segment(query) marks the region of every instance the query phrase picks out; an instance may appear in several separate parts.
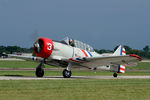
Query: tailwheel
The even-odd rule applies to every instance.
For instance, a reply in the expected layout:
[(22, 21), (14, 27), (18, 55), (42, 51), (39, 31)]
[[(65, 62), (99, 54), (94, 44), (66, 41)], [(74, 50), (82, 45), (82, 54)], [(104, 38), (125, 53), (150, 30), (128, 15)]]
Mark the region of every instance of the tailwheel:
[(114, 72), (113, 77), (117, 77), (118, 75), (119, 74), (115, 73)]
[(63, 73), (63, 77), (66, 78), (70, 78), (72, 73), (70, 72), (72, 71), (67, 71), (69, 70), (64, 69), (62, 75)]
[(37, 77), (43, 77), (44, 75), (44, 69), (42, 68), (36, 68), (36, 73), (35, 73)]

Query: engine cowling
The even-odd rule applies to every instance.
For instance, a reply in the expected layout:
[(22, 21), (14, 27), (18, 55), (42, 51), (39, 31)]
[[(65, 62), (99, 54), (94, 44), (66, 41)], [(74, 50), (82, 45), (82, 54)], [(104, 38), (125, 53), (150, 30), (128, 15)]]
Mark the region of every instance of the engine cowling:
[(43, 38), (39, 38), (35, 43), (34, 46), (34, 52), (36, 56), (44, 58), (48, 58), (52, 53), (53, 49), (53, 41), (51, 39), (42, 37)]

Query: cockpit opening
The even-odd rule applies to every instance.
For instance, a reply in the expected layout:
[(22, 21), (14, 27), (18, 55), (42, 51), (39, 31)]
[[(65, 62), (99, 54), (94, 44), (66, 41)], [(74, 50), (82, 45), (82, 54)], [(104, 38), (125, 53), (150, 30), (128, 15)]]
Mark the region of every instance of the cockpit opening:
[(66, 38), (63, 39), (62, 42), (73, 47), (76, 47), (90, 52), (94, 52), (94, 49), (89, 45), (78, 40), (74, 40), (74, 39), (66, 37)]

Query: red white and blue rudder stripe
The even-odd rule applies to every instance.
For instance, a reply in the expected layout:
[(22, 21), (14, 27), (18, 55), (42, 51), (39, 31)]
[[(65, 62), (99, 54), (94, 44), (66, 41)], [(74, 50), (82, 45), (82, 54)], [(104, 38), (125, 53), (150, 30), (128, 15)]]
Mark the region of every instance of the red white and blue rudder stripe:
[(119, 65), (118, 68), (118, 73), (125, 73), (125, 65)]
[(120, 55), (126, 55), (126, 52), (124, 46), (121, 46), (121, 50)]
[[(118, 73), (125, 73), (125, 65), (119, 65), (118, 68)], [(126, 56), (126, 52), (124, 46), (121, 46), (121, 50), (120, 55), (124, 56), (125, 54)]]

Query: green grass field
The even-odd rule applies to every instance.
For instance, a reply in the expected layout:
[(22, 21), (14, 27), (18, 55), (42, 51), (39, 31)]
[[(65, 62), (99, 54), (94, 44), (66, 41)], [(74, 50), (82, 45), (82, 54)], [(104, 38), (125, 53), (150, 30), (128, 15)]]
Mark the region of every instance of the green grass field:
[[(37, 65), (38, 67), (38, 63), (27, 61), (0, 61), (0, 68), (36, 68)], [(146, 70), (144, 71), (126, 71), (126, 73), (124, 74), (118, 74), (121, 75), (150, 75), (150, 63), (148, 62), (142, 62), (138, 63), (137, 67), (127, 67), (127, 69), (137, 69)], [(96, 73), (93, 73), (95, 72), (90, 70), (88, 71), (72, 71), (72, 75), (75, 76), (89, 76), (104, 75), (112, 75), (113, 73), (114, 72), (104, 71), (96, 71)], [(0, 71), (0, 76), (8, 76), (6, 75), (10, 76), (8, 75), (16, 76), (14, 75), (19, 76), (35, 76), (35, 72), (33, 71)], [(62, 75), (62, 71), (45, 71), (45, 76), (60, 76)], [(54, 68), (54, 66), (45, 65), (45, 68)]]
[(17, 81), (12, 80), (4, 81), (0, 81), (0, 100), (149, 100), (150, 98), (150, 80), (148, 79), (118, 79), (110, 80), (84, 79), (71, 79), (65, 80), (61, 79), (63, 80), (15, 80)]
[[(39, 63), (30, 61), (0, 61), (0, 68), (36, 68), (37, 67)], [(51, 68), (55, 66), (53, 66), (45, 65), (46, 68)]]
[(127, 69), (150, 69), (150, 62), (139, 62), (137, 66), (135, 67), (127, 67)]
[[(150, 100), (150, 79), (63, 79), (59, 80), (0, 80), (0, 100)], [(22, 61), (0, 61), (0, 68), (35, 68), (38, 64), (38, 63)], [(114, 72), (101, 71), (97, 71), (95, 74), (94, 71), (72, 71), (74, 77), (75, 76), (89, 76), (108, 75), (112, 75), (113, 73)], [(35, 72), (33, 71), (0, 71), (0, 76), (35, 76)], [(150, 75), (150, 71), (128, 71), (124, 74), (118, 74), (121, 75)], [(129, 67), (129, 69), (150, 69), (149, 67), (150, 63), (139, 63), (137, 67)], [(62, 76), (62, 71), (45, 71), (45, 76)], [(46, 66), (48, 68), (53, 66)]]
[[(95, 73), (92, 71), (72, 71), (72, 76), (98, 76), (111, 75), (109, 76), (113, 75), (113, 72), (105, 71), (98, 71)], [(35, 71), (0, 71), (0, 76), (35, 76)], [(132, 71), (128, 72), (127, 70), (127, 72), (123, 74), (119, 74), (119, 76), (130, 75), (135, 75), (139, 76), (137, 75), (141, 76), (146, 75), (150, 75), (150, 72), (148, 71), (138, 71), (140, 72), (136, 71)], [(62, 71), (45, 71), (45, 76), (62, 76)]]
[[(39, 63), (34, 62), (30, 61), (0, 61), (0, 68), (36, 68), (36, 65), (37, 67)], [(139, 62), (137, 66), (135, 67), (127, 67), (127, 69), (150, 69), (150, 62)], [(53, 68), (54, 66), (45, 65), (45, 68)]]

